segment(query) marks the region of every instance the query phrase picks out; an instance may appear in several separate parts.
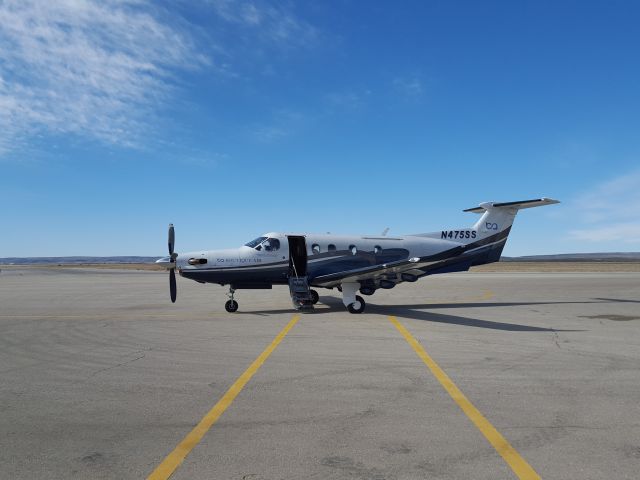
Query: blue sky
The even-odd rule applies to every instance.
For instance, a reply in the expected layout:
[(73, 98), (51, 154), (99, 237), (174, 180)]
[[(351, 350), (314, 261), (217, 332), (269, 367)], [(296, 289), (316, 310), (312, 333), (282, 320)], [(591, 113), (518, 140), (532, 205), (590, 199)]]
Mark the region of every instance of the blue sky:
[(0, 3), (0, 198), (3, 213), (0, 257), (75, 255), (164, 255), (168, 222), (176, 224), (177, 251), (235, 247), (268, 230), (346, 233), (414, 233), (470, 225), (477, 217), (460, 212), (483, 201), (507, 201), (549, 196), (564, 203), (520, 213), (504, 253), (510, 255), (599, 251), (640, 251), (640, 21), (638, 2), (327, 1), (315, 2), (209, 0), (159, 3), (140, 0), (32, 2), (23, 0)]

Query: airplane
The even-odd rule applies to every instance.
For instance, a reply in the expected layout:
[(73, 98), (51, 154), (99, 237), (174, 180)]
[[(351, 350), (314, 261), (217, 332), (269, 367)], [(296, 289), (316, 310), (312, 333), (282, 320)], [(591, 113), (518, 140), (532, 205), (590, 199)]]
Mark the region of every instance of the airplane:
[(444, 273), (467, 271), (472, 266), (495, 262), (499, 260), (517, 213), (522, 209), (560, 203), (555, 199), (541, 198), (512, 202), (486, 202), (463, 211), (482, 215), (471, 227), (446, 229), (437, 232), (395, 236), (378, 235), (354, 236), (323, 234), (295, 234), (271, 232), (264, 234), (236, 249), (201, 251), (179, 254), (174, 251), (175, 233), (173, 224), (169, 224), (168, 239), (169, 256), (156, 260), (157, 264), (169, 270), (171, 302), (176, 302), (177, 292), (175, 270), (183, 277), (201, 283), (211, 283), (229, 286), (228, 300), (225, 304), (226, 312), (238, 311), (238, 303), (234, 297), (236, 291), (242, 289), (271, 289), (273, 285), (288, 285), (294, 308), (304, 312), (312, 311), (319, 298), (318, 292), (312, 288), (336, 289), (341, 292), (344, 305), (350, 313), (359, 314), (365, 310), (366, 302), (358, 293), (367, 296), (373, 295), (378, 289), (391, 289), (404, 282), (414, 282), (425, 276)]

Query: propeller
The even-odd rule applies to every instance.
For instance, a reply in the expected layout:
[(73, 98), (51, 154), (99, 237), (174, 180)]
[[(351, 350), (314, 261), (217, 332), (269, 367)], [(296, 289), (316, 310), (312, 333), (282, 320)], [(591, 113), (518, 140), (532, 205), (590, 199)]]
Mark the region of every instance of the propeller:
[(171, 302), (175, 303), (177, 296), (177, 289), (175, 273), (175, 265), (178, 254), (174, 252), (175, 238), (175, 233), (173, 224), (169, 224), (168, 237), (168, 248), (170, 257), (170, 261), (173, 265), (169, 272), (169, 281)]

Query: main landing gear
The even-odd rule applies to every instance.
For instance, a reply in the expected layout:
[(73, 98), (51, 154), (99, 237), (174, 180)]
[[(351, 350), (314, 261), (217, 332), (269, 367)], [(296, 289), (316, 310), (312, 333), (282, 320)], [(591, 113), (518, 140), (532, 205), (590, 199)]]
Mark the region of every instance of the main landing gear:
[(309, 295), (310, 293), (311, 300), (314, 305), (318, 303), (319, 299), (319, 295), (317, 291), (315, 290), (309, 290)]
[(230, 287), (228, 295), (229, 299), (225, 304), (225, 308), (227, 312), (232, 313), (237, 311), (239, 306), (237, 302), (234, 298), (235, 289), (231, 288)]
[(358, 295), (355, 297), (356, 301), (352, 303), (350, 303), (347, 307), (348, 311), (353, 314), (362, 313), (365, 309), (366, 304), (364, 300), (361, 296)]
[(355, 293), (360, 289), (360, 283), (343, 283), (342, 285), (343, 303), (347, 309), (350, 313), (355, 314), (362, 313), (365, 309), (366, 304), (363, 298)]

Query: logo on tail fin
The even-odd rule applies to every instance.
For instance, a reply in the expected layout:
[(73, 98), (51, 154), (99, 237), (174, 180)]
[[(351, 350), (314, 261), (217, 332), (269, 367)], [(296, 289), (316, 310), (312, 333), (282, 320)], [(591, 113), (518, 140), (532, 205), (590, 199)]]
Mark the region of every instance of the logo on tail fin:
[(485, 222), (486, 229), (489, 230), (498, 230), (498, 224), (496, 223)]

